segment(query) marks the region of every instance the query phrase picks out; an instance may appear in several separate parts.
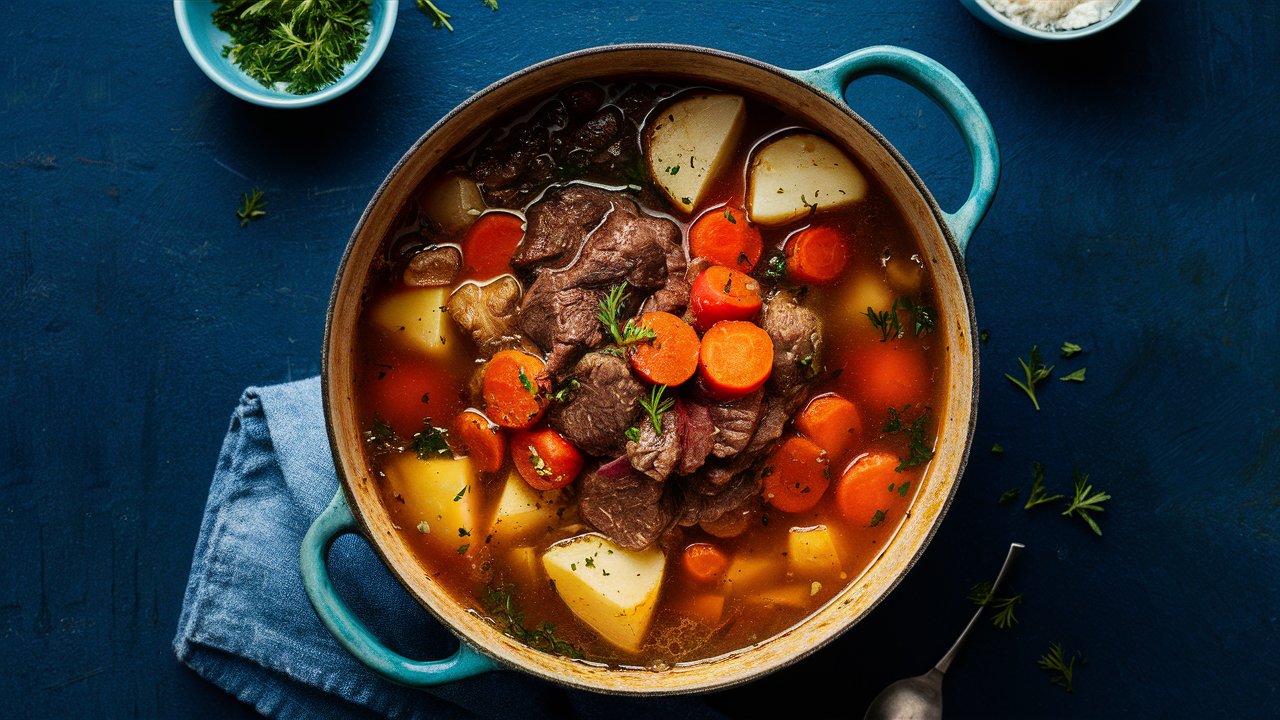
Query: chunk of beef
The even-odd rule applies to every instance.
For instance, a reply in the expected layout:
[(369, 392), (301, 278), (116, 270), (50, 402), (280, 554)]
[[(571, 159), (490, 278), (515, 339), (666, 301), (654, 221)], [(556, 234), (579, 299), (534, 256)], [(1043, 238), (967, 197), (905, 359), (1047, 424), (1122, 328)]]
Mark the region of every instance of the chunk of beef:
[(715, 440), (715, 428), (708, 405), (700, 402), (689, 402), (684, 404), (685, 416), (681, 439), (682, 453), (676, 472), (681, 475), (688, 475), (701, 468), (714, 448)]
[(727, 472), (710, 472), (707, 468), (686, 480), (681, 487), (679, 503), (680, 513), (677, 521), (680, 526), (692, 526), (704, 522), (714, 522), (729, 512), (738, 508), (761, 491), (762, 479), (752, 463), (729, 472), (730, 468), (740, 463), (731, 463), (718, 468)]
[(675, 516), (671, 498), (664, 493), (664, 484), (638, 472), (629, 472), (619, 477), (606, 477), (597, 470), (587, 474), (580, 482), (579, 506), (583, 519), (622, 547), (635, 550), (646, 548), (661, 537), (673, 523)]
[(747, 447), (752, 438), (761, 417), (762, 390), (758, 390), (749, 395), (728, 403), (709, 403), (708, 409), (715, 432), (713, 452), (716, 457), (725, 458), (735, 455)]
[(665, 481), (672, 473), (681, 459), (682, 452), (680, 427), (683, 423), (680, 416), (684, 413), (680, 408), (681, 403), (677, 403), (677, 408), (662, 415), (662, 433), (654, 431), (652, 423), (642, 418), (638, 440), (627, 441), (626, 454), (633, 468), (659, 482)]
[(574, 117), (581, 117), (599, 108), (605, 99), (605, 91), (602, 86), (591, 83), (579, 83), (566, 88), (559, 95), (570, 115)]
[(546, 197), (528, 209), (526, 234), (517, 247), (511, 261), (511, 266), (521, 271), (533, 265), (559, 266), (572, 257), (590, 231), (597, 227), (615, 203), (624, 202), (634, 209), (634, 204), (615, 193), (584, 186), (572, 186), (549, 192)]
[(689, 303), (692, 283), (690, 279), (686, 277), (688, 265), (683, 247), (678, 236), (667, 244), (665, 260), (666, 278), (664, 286), (644, 301), (640, 309), (640, 313), (657, 311), (670, 313), (679, 316), (683, 315)]
[(473, 172), (474, 178), (486, 188), (507, 188), (519, 180), (529, 180), (528, 175), (536, 159), (547, 151), (549, 143), (549, 133), (547, 128), (536, 123), (527, 123), (513, 128), (507, 137), (482, 149)]
[(619, 201), (611, 206), (598, 226), (590, 231), (572, 263), (565, 267), (540, 273), (526, 295), (520, 314), (520, 328), (549, 354), (542, 382), (559, 381), (582, 351), (603, 345), (605, 340), (597, 321), (600, 301), (610, 287), (627, 282), (633, 304), (647, 292), (662, 286), (666, 279), (666, 248), (680, 239), (679, 228), (669, 220), (639, 214), (629, 202)]
[(516, 337), (516, 322), (520, 301), (520, 287), (518, 282), (510, 276), (505, 276), (485, 285), (466, 283), (455, 290), (449, 299), (446, 308), (453, 321), (469, 334), (482, 356), (488, 357), (499, 350), (518, 345)]
[(781, 437), (786, 424), (798, 409), (804, 398), (803, 394), (795, 393), (791, 398), (777, 395), (768, 395), (762, 403), (760, 420), (746, 449), (747, 453), (758, 454), (771, 448), (772, 444)]
[(566, 402), (553, 404), (548, 412), (548, 423), (586, 453), (598, 456), (615, 456), (621, 454), (625, 446), (627, 428), (636, 424), (641, 411), (639, 400), (644, 387), (631, 373), (627, 362), (611, 354), (592, 353), (583, 357), (573, 368), (571, 374), (579, 385)]
[(773, 391), (781, 395), (788, 396), (800, 391), (812, 381), (821, 366), (821, 353), (823, 345), (820, 320), (815, 313), (800, 304), (793, 293), (783, 290), (774, 294), (763, 305), (759, 324), (770, 336), (774, 349), (774, 360), (768, 384)]
[(574, 150), (584, 150), (593, 154), (607, 147), (621, 132), (623, 125), (623, 118), (622, 111), (614, 106), (608, 106), (601, 109), (594, 115), (575, 129), (569, 138)]
[(452, 285), (461, 269), (462, 259), (459, 249), (452, 246), (439, 246), (426, 248), (416, 253), (409, 262), (402, 276), (405, 285), (417, 287), (438, 287)]

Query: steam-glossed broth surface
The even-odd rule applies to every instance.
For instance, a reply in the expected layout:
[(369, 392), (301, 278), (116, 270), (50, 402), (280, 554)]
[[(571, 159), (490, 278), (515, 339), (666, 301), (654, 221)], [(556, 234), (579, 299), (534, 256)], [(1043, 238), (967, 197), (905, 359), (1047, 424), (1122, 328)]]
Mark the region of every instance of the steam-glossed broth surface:
[[(898, 209), (859, 161), (799, 120), (738, 90), (623, 79), (568, 87), (479, 132), (428, 176), (387, 237), (366, 291), (357, 346), (356, 402), (367, 439), (366, 457), (392, 519), (430, 577), (460, 603), (538, 650), (614, 665), (660, 667), (719, 656), (766, 640), (814, 613), (861, 575), (892, 539), (926, 476), (945, 385), (946, 351), (933, 280)], [(703, 312), (713, 320), (733, 282), (749, 284), (763, 309), (740, 322), (764, 329), (775, 351), (764, 386), (731, 398), (718, 389), (747, 362), (708, 358), (710, 339), (691, 302), (710, 263), (689, 252), (695, 223), (720, 224), (715, 243), (748, 228), (759, 234), (759, 253), (731, 250), (718, 261), (735, 271)], [(618, 310), (619, 329), (657, 307), (685, 321), (703, 343), (693, 377), (668, 387), (653, 383), (636, 366), (640, 347), (673, 342), (662, 336), (618, 344), (597, 317), (611, 290), (625, 297)], [(634, 257), (614, 245), (644, 241), (659, 249)], [(543, 260), (532, 246), (550, 237), (565, 245)], [(744, 424), (742, 440), (713, 420), (730, 417)], [(656, 415), (644, 406), (658, 389), (668, 406)], [(689, 546), (711, 546), (705, 558)], [(556, 332), (534, 329), (544, 319)]]

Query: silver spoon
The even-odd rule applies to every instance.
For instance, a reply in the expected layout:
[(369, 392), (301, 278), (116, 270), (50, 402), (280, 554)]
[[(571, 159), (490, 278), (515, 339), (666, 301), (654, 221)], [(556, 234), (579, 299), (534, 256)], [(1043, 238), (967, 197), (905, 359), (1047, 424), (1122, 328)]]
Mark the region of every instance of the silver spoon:
[[(955, 642), (934, 668), (923, 675), (894, 682), (879, 693), (872, 701), (863, 720), (940, 720), (942, 716), (942, 683), (944, 675), (970, 632), (982, 616), (986, 607), (980, 606)], [(1025, 546), (1019, 543), (1012, 543), (1002, 567), (992, 587), (992, 596), (999, 591), (1008, 572)]]

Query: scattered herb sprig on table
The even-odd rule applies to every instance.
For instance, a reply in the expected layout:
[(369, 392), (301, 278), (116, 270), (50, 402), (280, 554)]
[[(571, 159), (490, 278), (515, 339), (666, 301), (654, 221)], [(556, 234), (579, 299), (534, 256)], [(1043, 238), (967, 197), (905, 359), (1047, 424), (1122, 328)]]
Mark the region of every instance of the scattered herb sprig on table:
[(581, 649), (557, 636), (554, 625), (545, 622), (532, 630), (524, 625), (524, 615), (515, 604), (511, 590), (507, 588), (489, 588), (485, 597), (485, 605), (495, 623), (503, 633), (534, 649), (556, 655), (579, 659), (584, 657)]
[(613, 286), (599, 303), (599, 311), (597, 318), (617, 345), (623, 346), (656, 339), (656, 333), (650, 328), (638, 325), (631, 319), (622, 322), (619, 316), (625, 307), (631, 295), (626, 291), (627, 283), (623, 283)]
[(1100, 504), (1112, 498), (1107, 492), (1099, 491), (1095, 492), (1090, 484), (1088, 475), (1073, 471), (1074, 483), (1074, 495), (1068, 507), (1061, 515), (1069, 517), (1073, 515), (1080, 517), (1098, 536), (1102, 536), (1102, 531), (1090, 513), (1106, 511)]
[(301, 95), (316, 92), (341, 78), (347, 66), (356, 60), (368, 41), (372, 8), (371, 0), (218, 0), (212, 19), (215, 25), (230, 37), (231, 43), (223, 47), (222, 54), (265, 87), (272, 88), (282, 86), (289, 93)]
[(1028, 362), (1019, 358), (1018, 360), (1024, 372), (1025, 380), (1021, 381), (1008, 374), (1004, 374), (1006, 378), (1025, 392), (1032, 401), (1036, 411), (1040, 410), (1035, 388), (1037, 384), (1050, 376), (1054, 366), (1044, 366), (1038, 347), (1033, 346)]
[[(433, 27), (437, 29), (446, 29), (451, 32), (454, 30), (449, 20), (453, 17), (439, 8), (430, 0), (416, 0), (416, 5), (418, 10), (431, 19)], [(494, 11), (498, 11), (498, 0), (480, 0), (484, 5)]]
[(892, 407), (888, 408), (888, 416), (882, 427), (882, 431), (889, 434), (903, 433), (908, 442), (908, 458), (899, 457), (900, 463), (895, 469), (896, 472), (901, 472), (909, 468), (925, 464), (933, 458), (933, 450), (926, 442), (926, 427), (928, 423), (929, 411), (926, 407), (920, 415), (909, 421), (905, 419), (906, 412), (912, 407), (909, 403), (900, 410)]
[(1023, 509), (1029, 510), (1037, 506), (1057, 501), (1062, 499), (1066, 496), (1060, 494), (1049, 496), (1044, 485), (1044, 467), (1042, 463), (1033, 463), (1032, 470), (1032, 485), (1030, 495)]
[(1060, 348), (1061, 356), (1064, 358), (1070, 358), (1083, 351), (1083, 349), (1080, 345), (1070, 342), (1064, 342)]
[(658, 385), (652, 387), (648, 396), (640, 397), (640, 403), (647, 413), (655, 433), (662, 435), (662, 421), (663, 415), (674, 407), (674, 399), (664, 397), (667, 385)]
[(1019, 622), (1014, 612), (1017, 606), (1022, 603), (1023, 595), (1019, 594), (1008, 597), (995, 597), (993, 591), (993, 585), (990, 581), (977, 584), (970, 591), (969, 598), (975, 605), (992, 608), (994, 612), (992, 619), (992, 624), (1001, 629), (1006, 629)]
[(1060, 643), (1053, 643), (1050, 647), (1049, 652), (1039, 658), (1037, 664), (1043, 670), (1053, 673), (1050, 682), (1063, 688), (1069, 693), (1074, 693), (1073, 684), (1073, 675), (1077, 658), (1083, 665), (1087, 663), (1082, 653), (1078, 651), (1067, 658)]
[(267, 204), (262, 190), (256, 188), (249, 192), (243, 194), (240, 206), (235, 213), (240, 221), (240, 226), (245, 227), (252, 221), (259, 220), (267, 214), (265, 208)]
[(1065, 376), (1058, 378), (1062, 381), (1075, 382), (1085, 382), (1086, 368), (1082, 367)]

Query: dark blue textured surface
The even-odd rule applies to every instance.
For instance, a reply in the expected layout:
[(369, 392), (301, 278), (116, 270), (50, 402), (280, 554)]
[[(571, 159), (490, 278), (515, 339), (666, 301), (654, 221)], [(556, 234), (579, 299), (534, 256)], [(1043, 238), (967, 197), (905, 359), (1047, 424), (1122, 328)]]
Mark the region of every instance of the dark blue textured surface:
[[(10, 717), (242, 717), (250, 711), (178, 665), (169, 649), (209, 478), (229, 413), (242, 387), (317, 373), (325, 302), (341, 248), (373, 189), (407, 146), (449, 108), (494, 79), (557, 53), (616, 41), (673, 41), (712, 46), (793, 68), (811, 67), (862, 45), (897, 43), (935, 57), (967, 81), (995, 123), (1005, 162), (1002, 189), (967, 258), (980, 325), (988, 329), (975, 453), (951, 513), (920, 565), (868, 621), (802, 664), (707, 702), (745, 717), (765, 699), (792, 698), (797, 714), (857, 716), (881, 685), (929, 667), (966, 620), (968, 586), (993, 574), (1010, 539), (1030, 546), (1013, 583), (1026, 597), (1019, 626), (1004, 632), (984, 627), (948, 676), (946, 699), (951, 716), (1276, 716), (1280, 593), (1280, 327), (1280, 183), (1276, 176), (1280, 8), (1268, 0), (1148, 0), (1116, 29), (1065, 48), (1024, 46), (995, 36), (951, 0), (833, 2), (508, 2), (494, 15), (469, 0), (448, 0), (458, 32), (444, 35), (407, 9), (379, 69), (349, 96), (312, 111), (289, 113), (252, 108), (217, 89), (189, 62), (166, 3), (48, 1), (0, 5), (0, 395), (9, 405), (0, 420), (0, 542), (9, 556), (0, 567), (0, 684)], [(967, 189), (968, 161), (947, 120), (913, 92), (886, 79), (856, 83), (850, 101), (913, 161), (945, 206), (956, 207)], [(1047, 464), (1050, 484), (1066, 485), (1074, 465), (1114, 495), (1098, 539), (1075, 520), (995, 504), (1004, 488), (1026, 485), (1032, 460)], [(1051, 349), (1067, 338), (1086, 346), (1087, 383), (1050, 382), (1039, 413), (1001, 377), (1034, 343)], [(1053, 640), (1089, 655), (1073, 697), (1050, 685), (1034, 660)], [(270, 216), (242, 231), (232, 215), (240, 193), (257, 184), (268, 192)]]

